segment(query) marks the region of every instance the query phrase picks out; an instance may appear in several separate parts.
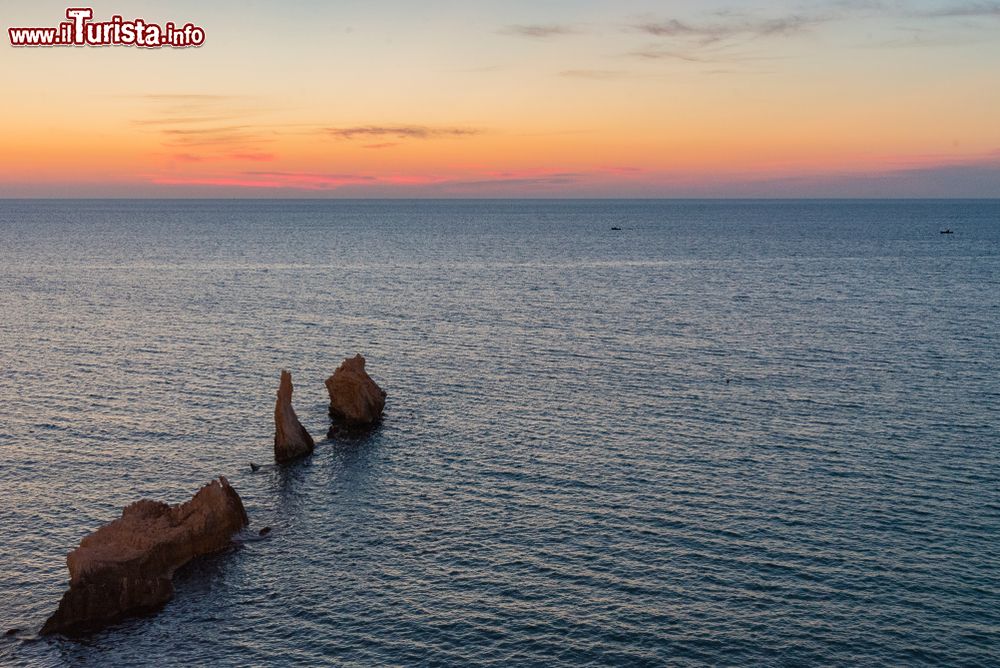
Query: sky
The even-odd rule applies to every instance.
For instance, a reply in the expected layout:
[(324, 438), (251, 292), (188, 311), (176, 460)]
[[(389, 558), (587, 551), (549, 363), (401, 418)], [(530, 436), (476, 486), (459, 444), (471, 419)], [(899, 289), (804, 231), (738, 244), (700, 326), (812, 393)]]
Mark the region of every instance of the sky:
[(66, 4), (43, 0), (3, 0), (0, 80), (4, 102), (0, 109), (0, 197), (1000, 197), (1000, 0), (746, 2), (617, 0), (284, 2), (259, 0), (106, 1), (92, 5), (96, 20), (123, 19), (196, 24), (205, 30), (205, 44), (196, 48), (77, 47), (21, 48), (11, 47), (6, 28), (55, 26), (65, 20)]

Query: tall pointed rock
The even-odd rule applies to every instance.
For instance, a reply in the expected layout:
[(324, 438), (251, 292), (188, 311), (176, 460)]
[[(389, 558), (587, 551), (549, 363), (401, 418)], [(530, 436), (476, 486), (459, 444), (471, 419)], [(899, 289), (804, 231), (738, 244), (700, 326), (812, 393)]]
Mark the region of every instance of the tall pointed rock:
[(275, 435), (274, 439), (275, 461), (284, 462), (313, 453), (315, 445), (314, 440), (307, 431), (300, 423), (292, 406), (292, 397), (293, 387), (290, 373), (282, 369), (279, 388), (275, 406)]

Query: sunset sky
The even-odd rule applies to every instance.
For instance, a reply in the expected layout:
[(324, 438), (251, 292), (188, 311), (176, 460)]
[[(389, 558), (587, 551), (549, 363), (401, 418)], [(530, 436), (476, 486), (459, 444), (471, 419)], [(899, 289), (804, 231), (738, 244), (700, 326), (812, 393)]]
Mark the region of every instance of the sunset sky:
[(113, 16), (201, 25), (208, 36), (202, 48), (148, 50), (131, 47), (13, 48), (6, 33), (9, 27), (57, 26), (68, 4), (41, 0), (4, 0), (0, 61), (3, 131), (0, 135), (0, 197), (912, 197), (1000, 197), (1000, 2), (883, 2), (549, 1), (267, 2), (263, 0), (104, 2), (93, 6), (97, 21)]

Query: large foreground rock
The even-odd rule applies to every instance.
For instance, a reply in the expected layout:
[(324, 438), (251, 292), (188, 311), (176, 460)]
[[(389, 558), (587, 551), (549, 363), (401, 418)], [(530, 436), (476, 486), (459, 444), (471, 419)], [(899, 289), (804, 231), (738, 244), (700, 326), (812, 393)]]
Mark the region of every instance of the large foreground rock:
[(386, 393), (372, 380), (365, 370), (365, 358), (359, 354), (353, 358), (347, 358), (325, 383), (330, 396), (330, 406), (329, 410), (331, 417), (349, 427), (368, 427), (378, 422), (384, 409)]
[(279, 388), (275, 406), (275, 430), (274, 443), (275, 461), (284, 462), (313, 453), (315, 445), (314, 440), (308, 432), (299, 421), (291, 403), (293, 388), (290, 373), (282, 369)]
[(41, 629), (43, 634), (58, 633), (70, 634), (98, 629), (124, 616), (155, 610), (173, 597), (172, 576), (176, 569), (198, 556), (219, 551), (228, 546), (233, 535), (249, 523), (240, 497), (223, 476), (202, 488), (191, 500), (175, 506), (144, 499), (125, 507), (121, 517), (89, 534), (66, 559), (70, 574), (70, 588), (63, 596), (58, 608)]

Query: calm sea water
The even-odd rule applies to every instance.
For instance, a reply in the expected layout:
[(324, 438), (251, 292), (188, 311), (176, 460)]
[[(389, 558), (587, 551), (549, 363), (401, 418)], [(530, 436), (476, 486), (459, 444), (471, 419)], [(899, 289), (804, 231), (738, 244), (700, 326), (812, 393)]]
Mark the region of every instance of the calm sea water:
[[(5, 201), (0, 210), (0, 629), (21, 628), (19, 637), (0, 639), (0, 663), (39, 665), (617, 665), (999, 665), (1000, 646), (1000, 202), (497, 202)], [(273, 537), (195, 562), (176, 575), (176, 598), (155, 616), (130, 620), (81, 641), (33, 637), (66, 586), (65, 555), (89, 532), (142, 496), (179, 503), (220, 473), (242, 494), (254, 527), (273, 526)], [(361, 351), (390, 398), (381, 429), (356, 442), (322, 441), (328, 425), (324, 379), (344, 357)], [(320, 442), (310, 461), (251, 473), (247, 463), (272, 461), (273, 399), (282, 367), (293, 371), (299, 417)]]

